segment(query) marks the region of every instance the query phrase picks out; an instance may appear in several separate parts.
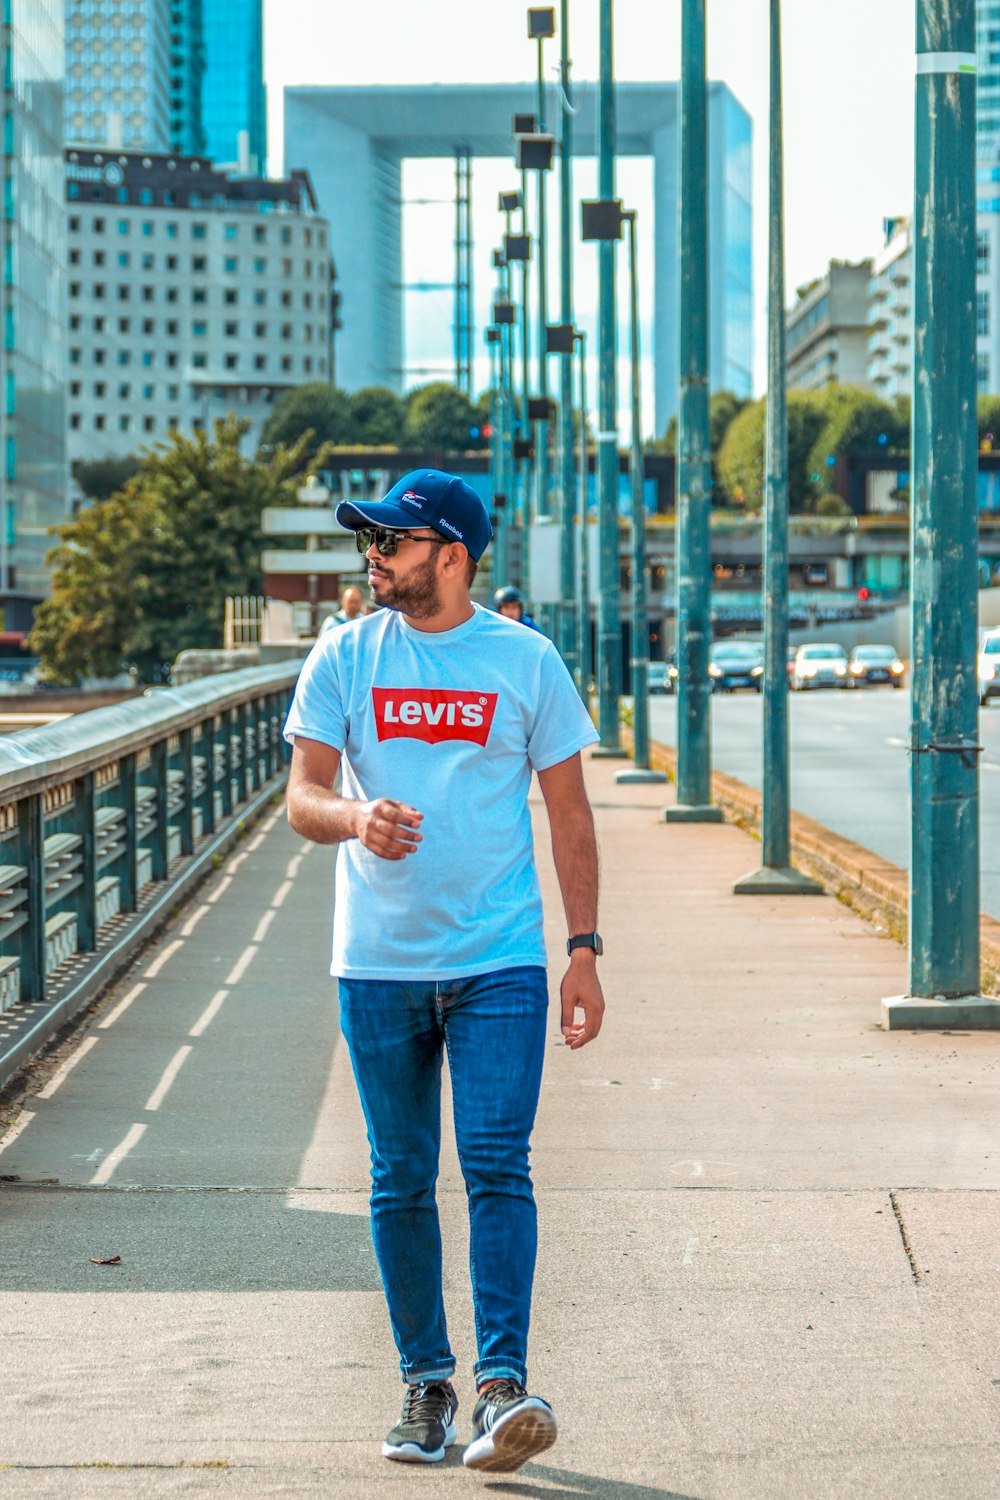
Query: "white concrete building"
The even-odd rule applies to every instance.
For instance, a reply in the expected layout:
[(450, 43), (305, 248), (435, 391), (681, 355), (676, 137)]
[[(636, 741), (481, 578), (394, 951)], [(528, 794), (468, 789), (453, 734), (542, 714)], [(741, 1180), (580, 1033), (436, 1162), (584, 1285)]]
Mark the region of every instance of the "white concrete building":
[(913, 325), (913, 273), (912, 222), (910, 216), (884, 220), (885, 245), (873, 261), (869, 292), (868, 383), (877, 394), (888, 400), (912, 393)]
[(206, 158), (70, 149), (66, 154), (68, 213), (68, 450), (71, 461), (127, 454), (165, 437), (172, 428), (189, 433), (232, 411), (252, 424), (248, 440), (255, 443), (275, 397), (290, 387), (331, 377), (331, 259), (328, 222), (319, 215), (307, 174), (296, 172), (279, 181), (230, 177), (216, 170)]
[(786, 315), (788, 374), (788, 387), (801, 390), (817, 390), (832, 384), (867, 386), (867, 301), (871, 262), (866, 260), (856, 263), (831, 261), (826, 274), (799, 292), (796, 302)]

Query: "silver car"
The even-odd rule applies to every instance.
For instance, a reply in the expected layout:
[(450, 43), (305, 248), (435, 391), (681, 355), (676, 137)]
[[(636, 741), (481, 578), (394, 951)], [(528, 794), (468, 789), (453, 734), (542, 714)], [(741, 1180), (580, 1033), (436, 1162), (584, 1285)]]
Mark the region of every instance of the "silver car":
[(834, 643), (817, 643), (799, 646), (791, 670), (790, 687), (797, 691), (824, 687), (843, 688), (849, 685), (848, 657), (842, 647)]

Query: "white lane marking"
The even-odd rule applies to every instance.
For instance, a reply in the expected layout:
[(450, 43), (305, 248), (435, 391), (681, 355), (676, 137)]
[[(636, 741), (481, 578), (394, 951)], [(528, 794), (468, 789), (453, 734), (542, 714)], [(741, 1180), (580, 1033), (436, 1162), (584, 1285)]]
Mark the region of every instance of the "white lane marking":
[(292, 880), (286, 879), (276, 892), (271, 904), (275, 908), (280, 908), (283, 904), (293, 885)]
[(90, 1180), (90, 1185), (100, 1185), (108, 1182), (119, 1164), (135, 1146), (146, 1131), (147, 1126), (144, 1122), (132, 1125), (123, 1140), (108, 1155)]
[(144, 978), (148, 979), (156, 976), (183, 945), (183, 940), (175, 939), (155, 958), (145, 971)]
[(248, 857), (248, 850), (245, 849), (229, 859), (228, 864), (229, 871), (236, 871), (240, 866)]
[(97, 1024), (97, 1029), (106, 1029), (113, 1025), (133, 1002), (147, 987), (143, 981), (135, 985), (109, 1013), (106, 1017)]
[(268, 929), (276, 914), (275, 910), (271, 908), (264, 913), (254, 932), (252, 942), (259, 943), (263, 941)]
[(187, 1034), (192, 1037), (200, 1037), (212, 1021), (226, 999), (229, 993), (228, 989), (220, 989), (212, 998), (199, 1018)]
[(215, 890), (207, 898), (207, 904), (215, 904), (221, 897), (233, 882), (233, 877), (227, 874), (219, 883)]
[(294, 879), (298, 871), (300, 865), (304, 857), (304, 853), (299, 853), (291, 858), (286, 869), (286, 875), (288, 879)]
[(907, 741), (901, 738), (893, 736), (885, 738), (885, 743), (891, 747), (898, 748), (907, 748)]
[(188, 919), (181, 929), (181, 936), (186, 937), (190, 936), (197, 924), (210, 909), (208, 903), (203, 903)]
[(247, 847), (247, 852), (254, 852), (262, 845), (266, 838), (266, 831), (262, 831), (255, 836), (250, 842)]
[(166, 1067), (160, 1080), (144, 1106), (146, 1111), (155, 1111), (160, 1107), (177, 1075), (193, 1048), (188, 1045), (182, 1045)]
[(688, 1240), (683, 1257), (683, 1264), (688, 1266), (693, 1263), (694, 1254), (699, 1246), (699, 1236), (693, 1236)]
[(99, 1039), (95, 1036), (90, 1036), (83, 1041), (75, 1053), (56, 1071), (43, 1088), (38, 1091), (36, 1097), (46, 1099), (52, 1096), (79, 1062), (97, 1043)]
[(0, 1153), (7, 1149), (17, 1139), (20, 1134), (30, 1123), (35, 1118), (34, 1111), (22, 1110), (16, 1122), (0, 1145)]
[(251, 944), (243, 951), (223, 983), (230, 986), (237, 984), (244, 974), (258, 951), (257, 945)]

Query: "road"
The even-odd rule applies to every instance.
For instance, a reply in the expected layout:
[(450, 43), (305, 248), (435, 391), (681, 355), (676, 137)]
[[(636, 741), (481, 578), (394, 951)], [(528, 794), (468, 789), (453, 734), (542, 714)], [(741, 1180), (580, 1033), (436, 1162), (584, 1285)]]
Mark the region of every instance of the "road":
[[(905, 869), (909, 864), (909, 693), (875, 688), (856, 691), (818, 691), (790, 695), (791, 799), (793, 808)], [(714, 766), (757, 788), (761, 785), (761, 701), (754, 693), (713, 696), (712, 737)], [(1000, 919), (1000, 708), (993, 706), (980, 712), (981, 813), (982, 909)], [(676, 703), (672, 697), (651, 697), (651, 737), (669, 745), (676, 742)]]

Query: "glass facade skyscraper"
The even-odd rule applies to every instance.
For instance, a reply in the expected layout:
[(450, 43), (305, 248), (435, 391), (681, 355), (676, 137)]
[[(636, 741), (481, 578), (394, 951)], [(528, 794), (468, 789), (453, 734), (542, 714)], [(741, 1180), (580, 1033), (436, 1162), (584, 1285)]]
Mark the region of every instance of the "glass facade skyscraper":
[(202, 117), (202, 96), (205, 68), (205, 53), (202, 20), (203, 0), (171, 0), (170, 115), (170, 148), (184, 155), (206, 154), (206, 143)]
[(65, 428), (66, 329), (64, 297), (65, 235), (63, 127), (65, 49), (63, 0), (4, 0), (5, 27), (0, 36), (5, 87), (1, 95), (3, 168), (2, 237), (2, 379), (0, 383), (0, 592), (6, 629), (21, 630), (31, 622), (27, 599), (46, 593), (48, 577), (43, 558), (53, 543), (48, 529), (65, 518), (67, 487)]
[[(216, 163), (236, 165), (252, 174), (267, 170), (265, 91), (263, 79), (263, 21), (262, 0), (201, 0), (201, 16), (205, 55), (205, 70), (202, 91), (202, 123), (205, 130), (205, 151)], [(248, 160), (241, 161), (241, 136), (245, 131)]]
[(170, 145), (171, 62), (171, 0), (66, 0), (66, 139), (72, 142), (166, 151)]

